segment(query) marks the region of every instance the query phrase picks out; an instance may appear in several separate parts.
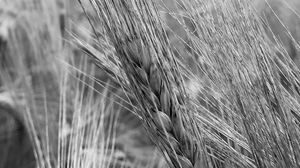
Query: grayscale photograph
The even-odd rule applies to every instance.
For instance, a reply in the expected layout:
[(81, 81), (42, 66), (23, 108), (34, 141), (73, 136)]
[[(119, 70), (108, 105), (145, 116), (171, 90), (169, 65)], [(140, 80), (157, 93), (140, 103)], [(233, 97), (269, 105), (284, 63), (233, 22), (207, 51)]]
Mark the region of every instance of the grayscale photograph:
[(300, 0), (0, 0), (0, 168), (300, 168)]

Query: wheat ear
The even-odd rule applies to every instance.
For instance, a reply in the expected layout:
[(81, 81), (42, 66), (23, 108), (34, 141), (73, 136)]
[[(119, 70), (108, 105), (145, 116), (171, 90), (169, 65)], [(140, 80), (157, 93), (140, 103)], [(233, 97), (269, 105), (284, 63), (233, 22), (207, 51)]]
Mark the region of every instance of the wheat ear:
[(197, 154), (198, 142), (193, 140), (188, 122), (189, 117), (183, 86), (176, 64), (172, 55), (170, 49), (166, 35), (157, 17), (154, 5), (151, 1), (142, 0), (137, 2), (108, 0), (106, 1), (92, 1), (97, 7), (99, 14), (109, 38), (116, 50), (116, 54), (118, 57), (126, 74), (131, 90), (137, 101), (146, 127), (150, 135), (158, 147), (167, 154), (171, 166), (178, 168), (187, 168), (194, 167)]

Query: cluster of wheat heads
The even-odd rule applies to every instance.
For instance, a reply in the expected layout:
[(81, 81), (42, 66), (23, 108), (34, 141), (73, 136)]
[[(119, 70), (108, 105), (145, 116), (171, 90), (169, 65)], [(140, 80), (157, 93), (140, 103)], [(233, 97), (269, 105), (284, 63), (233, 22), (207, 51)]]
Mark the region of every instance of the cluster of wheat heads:
[[(99, 67), (110, 74), (121, 86), (131, 99), (136, 100), (137, 112), (142, 119), (150, 137), (161, 151), (171, 167), (299, 167), (299, 156), (300, 152), (299, 143), (299, 92), (299, 71), (288, 56), (286, 50), (279, 45), (273, 45), (267, 37), (261, 20), (256, 13), (251, 3), (243, 0), (185, 1), (174, 1), (180, 12), (168, 9), (163, 1), (159, 3), (151, 1), (141, 0), (106, 1), (90, 0), (99, 17), (102, 27), (94, 26), (94, 31), (101, 32), (104, 36), (96, 36), (99, 40), (107, 39), (116, 52), (112, 55), (106, 55), (103, 51), (98, 51), (87, 45), (81, 45)], [(174, 19), (181, 25), (185, 36), (180, 36), (162, 19), (157, 7), (158, 3)], [(175, 35), (186, 47), (185, 52), (179, 52), (170, 45), (170, 34)], [(183, 60), (192, 59), (188, 65)], [(281, 54), (284, 58), (277, 58)], [(282, 83), (287, 80), (287, 84)]]

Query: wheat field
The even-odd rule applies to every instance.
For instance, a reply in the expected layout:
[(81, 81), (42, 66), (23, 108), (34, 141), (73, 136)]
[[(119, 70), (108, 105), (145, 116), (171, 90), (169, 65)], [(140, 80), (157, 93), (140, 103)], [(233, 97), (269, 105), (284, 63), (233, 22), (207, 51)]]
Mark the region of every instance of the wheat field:
[(300, 0), (102, 0), (0, 0), (0, 168), (163, 168), (300, 168)]

